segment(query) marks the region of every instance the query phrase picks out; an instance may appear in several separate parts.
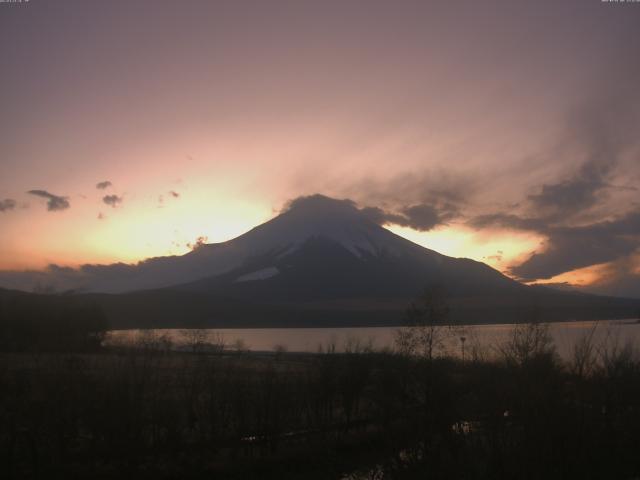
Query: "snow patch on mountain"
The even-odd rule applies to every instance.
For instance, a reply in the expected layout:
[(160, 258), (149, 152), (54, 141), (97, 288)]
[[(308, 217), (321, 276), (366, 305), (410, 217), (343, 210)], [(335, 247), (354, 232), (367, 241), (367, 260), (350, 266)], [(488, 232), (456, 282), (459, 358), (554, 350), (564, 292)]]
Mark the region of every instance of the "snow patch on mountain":
[(238, 277), (235, 281), (235, 283), (241, 282), (252, 281), (263, 280), (274, 277), (280, 273), (276, 267), (267, 267)]

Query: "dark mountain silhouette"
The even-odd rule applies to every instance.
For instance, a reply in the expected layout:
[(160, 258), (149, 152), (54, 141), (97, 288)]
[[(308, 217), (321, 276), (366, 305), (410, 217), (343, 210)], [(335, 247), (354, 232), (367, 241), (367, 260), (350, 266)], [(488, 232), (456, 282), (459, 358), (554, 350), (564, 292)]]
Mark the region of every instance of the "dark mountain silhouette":
[[(183, 291), (224, 294), (233, 297), (275, 302), (292, 302), (354, 298), (408, 298), (416, 295), (428, 285), (439, 284), (452, 296), (486, 295), (521, 291), (525, 287), (484, 264), (473, 260), (448, 257), (413, 243), (381, 227), (368, 219), (366, 214), (347, 201), (338, 201), (320, 195), (297, 200), (286, 212), (230, 242), (231, 249), (254, 251), (235, 268), (221, 274), (206, 277), (174, 287)], [(216, 246), (205, 246), (211, 249), (210, 255), (214, 254)]]

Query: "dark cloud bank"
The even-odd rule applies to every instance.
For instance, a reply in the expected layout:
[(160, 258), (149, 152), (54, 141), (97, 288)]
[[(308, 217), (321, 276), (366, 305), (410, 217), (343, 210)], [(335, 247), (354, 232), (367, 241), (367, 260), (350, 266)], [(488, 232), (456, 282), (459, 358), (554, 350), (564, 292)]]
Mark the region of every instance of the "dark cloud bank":
[(359, 210), (372, 221), (380, 225), (396, 225), (422, 231), (428, 231), (460, 219), (463, 215), (463, 211), (473, 193), (478, 190), (477, 180), (466, 174), (454, 173), (440, 169), (426, 169), (420, 172), (401, 173), (384, 180), (365, 179), (338, 189), (345, 197), (358, 199), (358, 204), (363, 207)]
[(632, 255), (640, 249), (640, 211), (635, 211), (614, 219), (575, 227), (550, 225), (539, 218), (523, 218), (515, 215), (501, 214), (493, 214), (475, 218), (469, 223), (478, 229), (494, 226), (517, 230), (532, 231), (545, 235), (547, 239), (545, 250), (531, 255), (525, 262), (512, 268), (511, 273), (519, 279), (528, 281), (548, 278), (577, 269), (624, 259)]
[(70, 204), (67, 197), (60, 196), (52, 194), (44, 190), (31, 190), (26, 193), (43, 198), (47, 200), (47, 211), (61, 211), (70, 208)]
[(636, 90), (640, 80), (640, 61), (635, 57), (607, 72), (607, 85), (595, 94), (569, 117), (566, 135), (562, 139), (564, 145), (573, 148), (583, 160), (574, 171), (559, 182), (545, 184), (525, 197), (521, 211), (514, 213), (507, 209), (487, 213), (470, 219), (467, 224), (477, 229), (495, 227), (536, 232), (546, 237), (545, 249), (534, 253), (521, 264), (512, 267), (511, 272), (516, 278), (528, 281), (550, 278), (576, 269), (605, 264), (608, 275), (595, 284), (597, 292), (640, 297), (640, 276), (637, 272), (640, 250), (640, 209), (637, 202), (615, 201), (621, 193), (638, 191), (636, 185), (629, 185), (617, 172), (623, 167), (637, 177), (640, 172), (640, 138), (637, 127), (640, 123), (640, 99)]
[[(553, 204), (545, 201), (553, 209), (554, 215), (534, 214), (533, 210), (524, 216), (501, 212), (476, 217), (470, 220), (468, 224), (477, 229), (498, 227), (515, 230), (536, 232), (546, 237), (544, 248), (541, 252), (534, 253), (522, 263), (511, 268), (511, 274), (520, 280), (529, 281), (552, 278), (557, 275), (578, 269), (617, 261), (619, 266), (601, 287), (601, 291), (623, 295), (640, 296), (640, 278), (633, 270), (634, 256), (640, 252), (640, 209), (636, 208), (620, 215), (614, 215), (611, 219), (571, 225), (574, 212), (576, 216), (588, 210), (588, 205), (592, 203), (593, 190), (585, 190), (572, 199), (582, 198), (582, 202)], [(560, 184), (563, 189), (570, 184)], [(618, 288), (606, 288), (615, 284)], [(558, 217), (560, 211), (566, 216)], [(539, 202), (537, 197), (532, 204)]]
[(112, 182), (108, 181), (103, 181), (96, 184), (96, 188), (102, 190), (106, 189), (112, 186)]
[(438, 226), (446, 224), (451, 220), (457, 217), (459, 213), (457, 207), (447, 204), (443, 205), (431, 204), (416, 204), (400, 208), (398, 211), (386, 211), (378, 207), (366, 207), (361, 210), (369, 219), (381, 225), (389, 224), (393, 224), (405, 227), (409, 227), (419, 231), (428, 231), (433, 229)]
[[(423, 203), (400, 207), (392, 210), (378, 207), (359, 207), (355, 201), (348, 199), (344, 199), (337, 202), (342, 202), (344, 206), (358, 211), (367, 218), (377, 224), (382, 225), (392, 224), (412, 228), (419, 231), (427, 231), (444, 224), (460, 215), (456, 207), (449, 204), (441, 205), (437, 203), (431, 204)], [(324, 195), (301, 196), (287, 203), (283, 211), (289, 210), (293, 208), (313, 208), (315, 204), (323, 205), (327, 199)]]

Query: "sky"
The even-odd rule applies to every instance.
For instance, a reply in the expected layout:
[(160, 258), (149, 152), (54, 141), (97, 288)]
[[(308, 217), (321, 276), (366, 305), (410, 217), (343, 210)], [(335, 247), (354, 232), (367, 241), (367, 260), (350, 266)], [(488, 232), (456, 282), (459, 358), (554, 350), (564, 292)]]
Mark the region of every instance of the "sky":
[(275, 216), (293, 198), (317, 193), (352, 200), (393, 232), (444, 254), (480, 260), (518, 280), (640, 298), (640, 8), (640, 3), (593, 0), (488, 1), (303, 1), (30, 0), (0, 4), (0, 271), (17, 271), (100, 263), (137, 262), (149, 257), (187, 253), (196, 243), (226, 241)]

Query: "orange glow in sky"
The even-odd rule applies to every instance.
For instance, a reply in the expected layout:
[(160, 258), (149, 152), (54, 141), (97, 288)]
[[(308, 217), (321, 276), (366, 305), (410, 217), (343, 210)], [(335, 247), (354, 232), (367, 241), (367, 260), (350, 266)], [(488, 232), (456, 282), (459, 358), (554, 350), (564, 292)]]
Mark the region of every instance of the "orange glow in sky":
[(425, 247), (449, 256), (470, 258), (487, 264), (504, 273), (508, 273), (508, 267), (515, 262), (521, 261), (539, 246), (544, 237), (529, 233), (499, 231), (493, 232), (478, 232), (463, 226), (454, 225), (442, 227), (426, 232), (420, 232), (406, 227), (388, 226), (389, 230), (414, 242)]
[(573, 286), (584, 287), (596, 283), (607, 274), (607, 264), (599, 264), (563, 273), (548, 279), (544, 279), (529, 283), (534, 284), (567, 284)]

